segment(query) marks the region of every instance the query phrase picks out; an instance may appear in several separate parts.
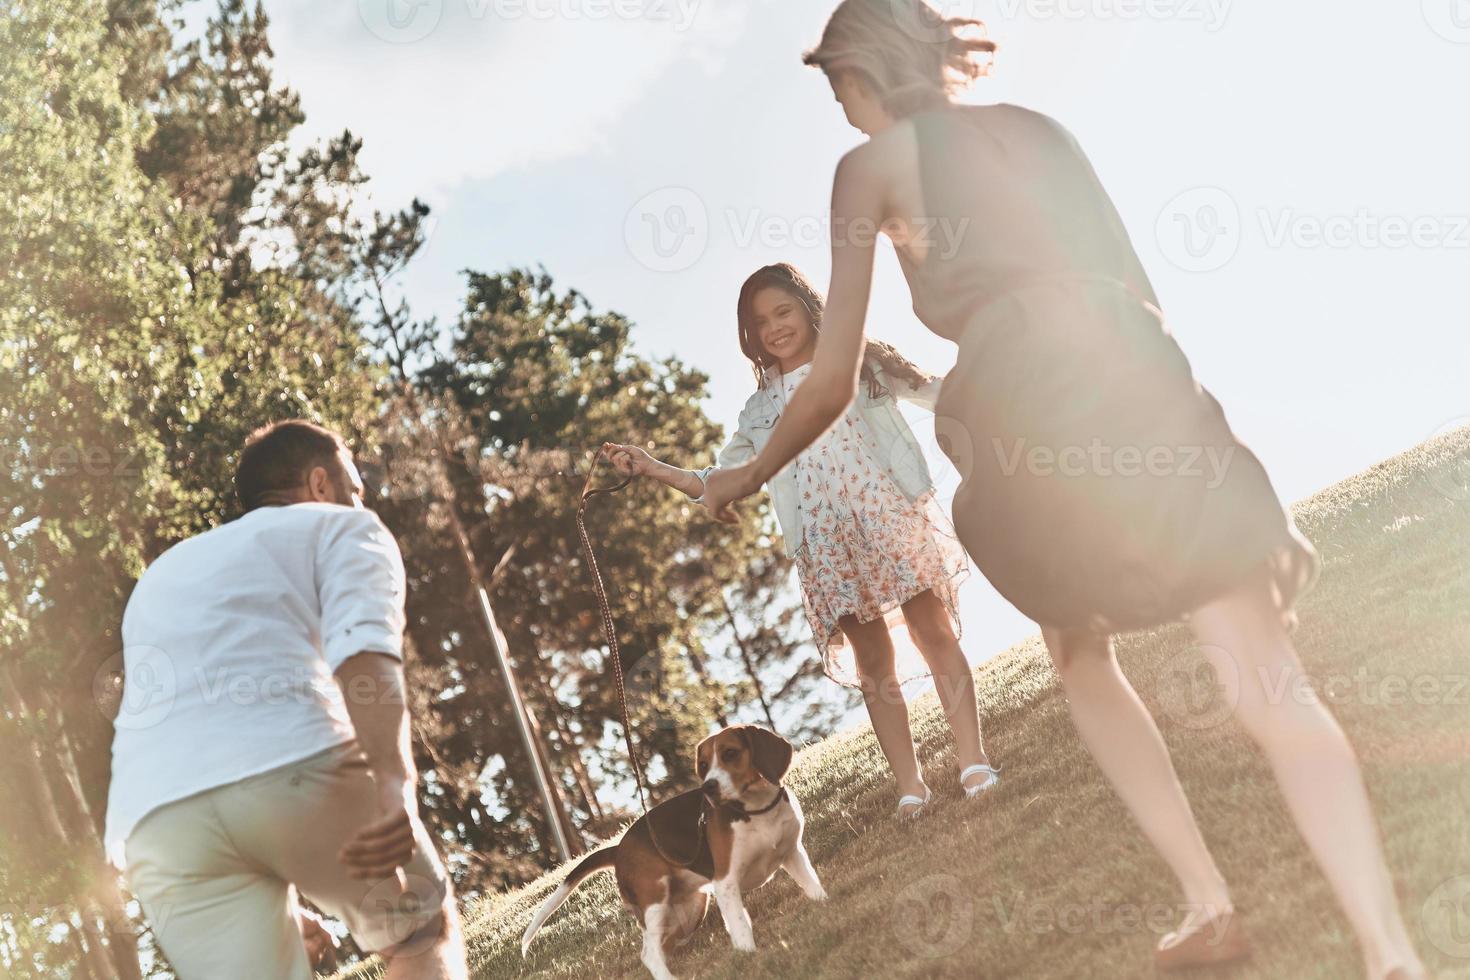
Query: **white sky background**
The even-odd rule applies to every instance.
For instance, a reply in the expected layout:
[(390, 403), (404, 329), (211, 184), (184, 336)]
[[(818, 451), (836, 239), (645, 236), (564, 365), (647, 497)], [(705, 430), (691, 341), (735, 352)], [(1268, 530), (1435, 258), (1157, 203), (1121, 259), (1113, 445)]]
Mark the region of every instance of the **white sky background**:
[[(943, 0), (945, 12), (983, 17), (1002, 49), (995, 74), (967, 99), (1015, 102), (1053, 114), (1076, 134), (1114, 197), (1198, 378), (1218, 396), (1239, 436), (1261, 457), (1286, 501), (1299, 499), (1470, 416), (1467, 290), (1470, 286), (1470, 116), (1470, 0)], [(416, 194), (432, 204), (437, 221), (429, 245), (401, 281), (416, 310), (453, 321), (463, 293), (461, 270), (544, 265), (559, 283), (635, 320), (635, 344), (649, 355), (674, 355), (712, 375), (710, 414), (730, 426), (753, 383), (736, 341), (733, 305), (741, 281), (763, 263), (792, 260), (824, 286), (830, 268), (823, 228), (834, 164), (862, 136), (846, 124), (821, 74), (800, 64), (799, 53), (816, 42), (834, 0), (267, 0), (280, 79), (300, 92), (313, 138), (349, 129), (366, 140), (362, 160), (381, 208), (401, 208)], [(880, 254), (869, 329), (936, 373), (949, 370), (954, 349), (918, 324), (891, 250)], [(976, 662), (1035, 631), (976, 574), (964, 590), (965, 648)], [(686, 225), (695, 231), (662, 272), (644, 215), (670, 235)], [(705, 465), (665, 446), (671, 462)]]

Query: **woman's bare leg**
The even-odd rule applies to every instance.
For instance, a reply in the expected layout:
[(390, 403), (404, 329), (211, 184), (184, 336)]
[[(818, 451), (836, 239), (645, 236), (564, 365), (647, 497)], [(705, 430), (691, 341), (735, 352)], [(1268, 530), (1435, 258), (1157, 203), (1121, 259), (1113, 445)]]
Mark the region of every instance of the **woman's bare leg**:
[(1042, 626), (1043, 635), (1059, 675), (1076, 729), (1089, 751), (1142, 830), (1176, 875), (1191, 910), (1185, 927), (1232, 908), (1229, 890), (1201, 835), (1156, 724), (1117, 663), (1111, 637), (1078, 631), (1064, 631)]
[[(990, 764), (984, 750), (976, 700), (973, 675), (955, 635), (946, 606), (932, 590), (927, 590), (903, 605), (904, 616), (911, 638), (929, 667), (943, 708), (955, 739), (960, 770), (975, 764)], [(974, 776), (969, 785), (979, 785), (985, 776)]]
[(1239, 589), (1191, 614), (1194, 630), (1224, 689), (1234, 697), (1234, 714), (1266, 756), (1298, 828), (1334, 890), (1362, 946), (1370, 980), (1376, 980), (1397, 966), (1417, 973), (1423, 970), (1403, 922), (1354, 750), (1329, 710), (1309, 693), (1300, 662), (1271, 597), (1269, 581), (1263, 572)]
[(895, 777), (901, 795), (924, 796), (924, 788), (910, 728), (907, 707), (896, 679), (894, 663), (895, 651), (887, 628), (882, 619), (860, 625), (852, 616), (845, 616), (838, 623), (851, 644), (863, 695), (876, 737)]

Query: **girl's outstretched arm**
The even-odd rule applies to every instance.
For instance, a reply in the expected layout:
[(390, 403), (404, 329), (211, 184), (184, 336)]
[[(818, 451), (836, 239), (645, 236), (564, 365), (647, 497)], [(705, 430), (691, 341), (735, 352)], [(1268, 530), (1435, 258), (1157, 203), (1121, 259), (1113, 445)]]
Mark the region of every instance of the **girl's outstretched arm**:
[(698, 498), (704, 491), (704, 482), (698, 473), (676, 467), (656, 459), (643, 449), (635, 445), (624, 445), (608, 442), (603, 448), (609, 460), (617, 471), (626, 476), (647, 476), (676, 489), (691, 497)]
[(729, 504), (753, 493), (821, 435), (840, 417), (856, 393), (864, 343), (864, 327), (870, 291), (876, 239), (883, 215), (883, 185), (868, 143), (850, 151), (837, 166), (832, 201), (832, 278), (821, 329), (809, 377), (796, 390), (761, 453), (747, 465), (713, 472), (706, 481), (704, 504), (716, 519), (732, 524), (737, 520)]

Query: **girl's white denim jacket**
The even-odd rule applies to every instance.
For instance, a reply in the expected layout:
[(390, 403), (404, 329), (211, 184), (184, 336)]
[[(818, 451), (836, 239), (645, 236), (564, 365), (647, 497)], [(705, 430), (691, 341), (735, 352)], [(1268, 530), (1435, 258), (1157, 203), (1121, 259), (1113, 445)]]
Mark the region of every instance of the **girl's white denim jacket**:
[[(943, 378), (936, 378), (915, 390), (906, 382), (893, 378), (872, 360), (868, 364), (886, 393), (875, 398), (870, 395), (867, 378), (859, 379), (856, 403), (877, 441), (878, 460), (909, 500), (915, 500), (935, 487), (923, 451), (898, 406), (899, 397), (933, 412)], [(716, 465), (694, 471), (704, 481), (715, 469), (732, 468), (748, 462), (764, 449), (783, 407), (779, 375), (752, 394), (739, 415), (737, 431), (718, 455)], [(785, 543), (786, 556), (794, 557), (802, 541), (794, 460), (768, 481), (767, 486)], [(694, 501), (703, 502), (703, 493)]]

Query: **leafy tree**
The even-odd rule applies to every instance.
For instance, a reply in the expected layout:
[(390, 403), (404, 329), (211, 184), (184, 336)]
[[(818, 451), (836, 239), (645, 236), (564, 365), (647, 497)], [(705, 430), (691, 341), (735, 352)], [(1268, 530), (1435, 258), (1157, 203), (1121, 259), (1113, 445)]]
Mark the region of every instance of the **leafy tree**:
[(108, 12), (78, 1), (16, 7), (0, 23), (0, 228), (0, 363), (9, 382), (0, 389), (0, 497), (8, 513), (0, 537), (0, 732), (9, 751), (0, 754), (0, 782), (14, 801), (0, 871), (11, 906), (5, 909), (6, 969), (16, 975), (138, 976), (135, 931), (99, 848), (111, 733), (107, 712), (117, 691), (120, 617), (129, 589), (146, 562), (170, 542), (231, 515), (230, 456), (250, 427), (271, 418), (301, 413), (365, 434), (374, 420), (374, 387), (358, 333), (310, 313), (328, 308), (295, 276), (220, 262), (213, 216), (183, 203), (139, 166), (139, 152), (156, 133), (148, 106), (124, 98), (129, 50), (157, 35), (134, 29), (123, 39), (109, 33)]
[[(586, 831), (611, 832), (635, 798), (597, 610), (574, 525), (576, 507), (593, 451), (606, 440), (639, 439), (713, 453), (723, 436), (699, 408), (707, 378), (675, 360), (654, 362), (633, 353), (627, 319), (598, 311), (574, 289), (560, 293), (547, 273), (516, 269), (498, 276), (471, 272), (465, 310), (441, 351), (432, 332), (418, 329), (416, 345), (402, 347), (401, 369), (446, 436), (444, 505), (456, 507), (483, 577), (492, 581), (495, 602), (531, 706), (548, 738), (554, 765)], [(729, 687), (710, 676), (708, 644), (723, 582), (742, 581), (753, 559), (771, 548), (759, 524), (731, 529), (708, 521), (691, 505), (645, 485), (596, 499), (588, 515), (618, 627), (640, 760), (658, 786), (687, 785), (693, 778), (688, 748), (730, 710)], [(462, 828), (464, 848), (483, 853), (490, 841), (506, 882), (549, 859), (535, 844), (545, 838), (539, 797), (511, 718), (504, 712), (505, 694), (454, 547), (436, 521), (422, 519), (424, 477), (410, 469), (401, 482), (408, 498), (380, 507), (403, 539), (414, 579), (411, 619), (415, 646), (423, 660), (458, 680), (452, 697), (435, 704), (438, 754), (471, 762), (471, 772), (492, 774), (493, 794), (477, 782), (441, 781), (442, 825)], [(380, 326), (389, 338), (411, 326), (390, 316)]]
[(103, 14), (80, 1), (9, 8), (0, 26), (0, 228), (0, 365), (8, 382), (0, 388), (0, 496), (7, 513), (0, 536), (0, 684), (6, 752), (0, 753), (0, 777), (15, 805), (3, 870), (5, 892), (17, 907), (5, 917), (19, 942), (6, 967), (16, 975), (58, 976), (67, 962), (95, 976), (138, 976), (139, 968), (130, 927), (97, 841), (96, 759), (110, 733), (93, 697), (92, 678), (116, 648), (118, 612), (142, 562), (158, 492), (169, 480), (164, 451), (150, 421), (180, 389), (196, 382), (183, 371), (183, 354), (198, 346), (209, 322), (198, 314), (197, 295), (172, 258), (193, 245), (187, 234), (177, 234), (169, 200), (139, 178), (133, 151), (149, 129), (146, 115), (119, 95), (119, 58), (103, 44)]
[[(100, 838), (121, 662), (119, 624), (130, 588), (146, 564), (174, 542), (238, 515), (230, 481), (239, 445), (258, 424), (303, 415), (345, 432), (365, 458), (383, 457), (378, 507), (401, 541), (410, 577), (410, 671), (426, 818), (448, 846), (465, 893), (521, 881), (551, 861), (539, 799), (480, 616), (473, 581), (486, 581), (575, 834), (605, 836), (632, 812), (635, 798), (588, 576), (577, 549), (575, 506), (593, 449), (610, 438), (679, 446), (691, 458), (712, 456), (723, 434), (702, 412), (707, 378), (675, 359), (653, 360), (635, 351), (632, 324), (538, 271), (468, 272), (465, 309), (449, 328), (417, 317), (392, 283), (422, 244), (427, 207), (367, 215), (358, 141), (350, 132), (292, 155), (285, 141), (302, 118), (296, 94), (274, 83), (265, 14), (237, 0), (224, 0), (199, 39), (180, 39), (176, 0), (25, 1), (0, 14), (0, 436), (0, 787), (0, 970), (17, 977), (139, 977), (141, 944), (155, 973), (167, 969), (103, 861)], [(714, 524), (675, 494), (643, 484), (594, 503), (589, 518), (619, 627), (638, 752), (658, 796), (692, 781), (688, 748), (714, 724), (776, 716), (797, 736), (826, 720), (804, 708), (817, 681), (767, 513), (740, 528)], [(465, 529), (474, 575), (452, 530)]]

